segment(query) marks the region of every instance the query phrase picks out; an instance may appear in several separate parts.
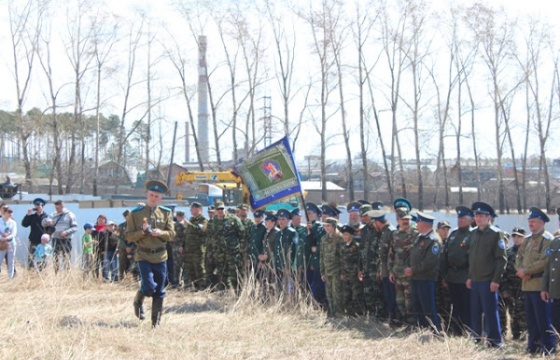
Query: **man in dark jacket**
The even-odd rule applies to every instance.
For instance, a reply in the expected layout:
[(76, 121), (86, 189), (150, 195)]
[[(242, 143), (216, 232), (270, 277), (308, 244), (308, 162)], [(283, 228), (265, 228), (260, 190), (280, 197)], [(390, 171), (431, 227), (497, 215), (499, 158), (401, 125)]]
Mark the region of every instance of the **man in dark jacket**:
[(22, 220), (21, 225), (26, 228), (30, 227), (28, 250), (28, 263), (30, 269), (34, 266), (34, 255), (35, 249), (41, 242), (41, 237), (44, 232), (44, 230), (41, 224), (43, 220), (48, 216), (44, 211), (44, 206), (46, 201), (40, 198), (36, 198), (33, 202), (34, 207), (28, 210), (27, 213)]

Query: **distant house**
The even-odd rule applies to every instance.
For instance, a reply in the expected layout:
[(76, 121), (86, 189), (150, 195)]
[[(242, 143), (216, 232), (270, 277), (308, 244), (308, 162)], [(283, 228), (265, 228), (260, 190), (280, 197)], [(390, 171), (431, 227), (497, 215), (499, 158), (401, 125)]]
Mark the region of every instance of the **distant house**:
[[(117, 185), (121, 186), (130, 187), (132, 186), (133, 182), (126, 168), (122, 165), (118, 165), (116, 161), (112, 160), (107, 160), (99, 164), (98, 171), (98, 186), (103, 187), (108, 187)], [(86, 180), (89, 186), (93, 183), (93, 179), (95, 172), (95, 167), (90, 167), (90, 175)]]

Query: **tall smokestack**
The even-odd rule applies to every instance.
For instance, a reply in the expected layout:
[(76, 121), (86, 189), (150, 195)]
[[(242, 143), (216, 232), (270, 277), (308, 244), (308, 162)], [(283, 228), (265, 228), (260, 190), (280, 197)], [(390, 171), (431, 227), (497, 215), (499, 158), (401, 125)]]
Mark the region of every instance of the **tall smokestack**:
[(199, 49), (199, 56), (198, 69), (199, 73), (198, 96), (198, 137), (199, 151), (201, 162), (207, 164), (209, 161), (209, 145), (208, 122), (208, 90), (207, 67), (206, 58), (207, 40), (206, 36), (202, 35), (198, 37)]

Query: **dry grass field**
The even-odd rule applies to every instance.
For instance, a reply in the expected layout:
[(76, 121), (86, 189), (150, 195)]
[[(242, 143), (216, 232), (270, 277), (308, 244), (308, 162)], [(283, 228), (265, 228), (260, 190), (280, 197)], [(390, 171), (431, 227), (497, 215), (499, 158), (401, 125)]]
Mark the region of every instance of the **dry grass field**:
[(133, 316), (132, 300), (138, 284), (131, 282), (113, 284), (83, 279), (79, 269), (62, 274), (28, 272), (20, 268), (14, 281), (7, 281), (4, 266), (0, 278), (1, 315), (0, 320), (0, 359), (155, 359), (294, 359), (514, 359), (523, 358), (524, 343), (507, 340), (505, 350), (490, 350), (475, 346), (468, 338), (434, 338), (426, 332), (402, 333), (372, 320), (330, 319), (310, 305), (297, 306), (280, 302), (265, 305), (244, 293), (238, 298), (232, 293), (189, 292), (170, 290), (164, 303), (165, 312), (160, 327), (153, 331), (149, 319), (151, 299), (146, 300), (147, 319), (141, 322)]

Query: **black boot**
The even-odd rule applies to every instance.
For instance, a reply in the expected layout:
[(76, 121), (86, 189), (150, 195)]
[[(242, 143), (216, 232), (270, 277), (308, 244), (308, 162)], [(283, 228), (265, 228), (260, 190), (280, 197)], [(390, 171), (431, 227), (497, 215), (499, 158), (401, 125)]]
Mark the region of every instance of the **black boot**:
[(145, 297), (140, 290), (136, 293), (133, 304), (134, 306), (134, 312), (136, 316), (137, 317), (141, 320), (145, 320), (145, 316), (143, 306), (143, 302)]
[(156, 298), (154, 297), (152, 301), (152, 313), (151, 317), (152, 321), (152, 328), (155, 328), (159, 326), (160, 321), (162, 313), (163, 299), (164, 298)]

